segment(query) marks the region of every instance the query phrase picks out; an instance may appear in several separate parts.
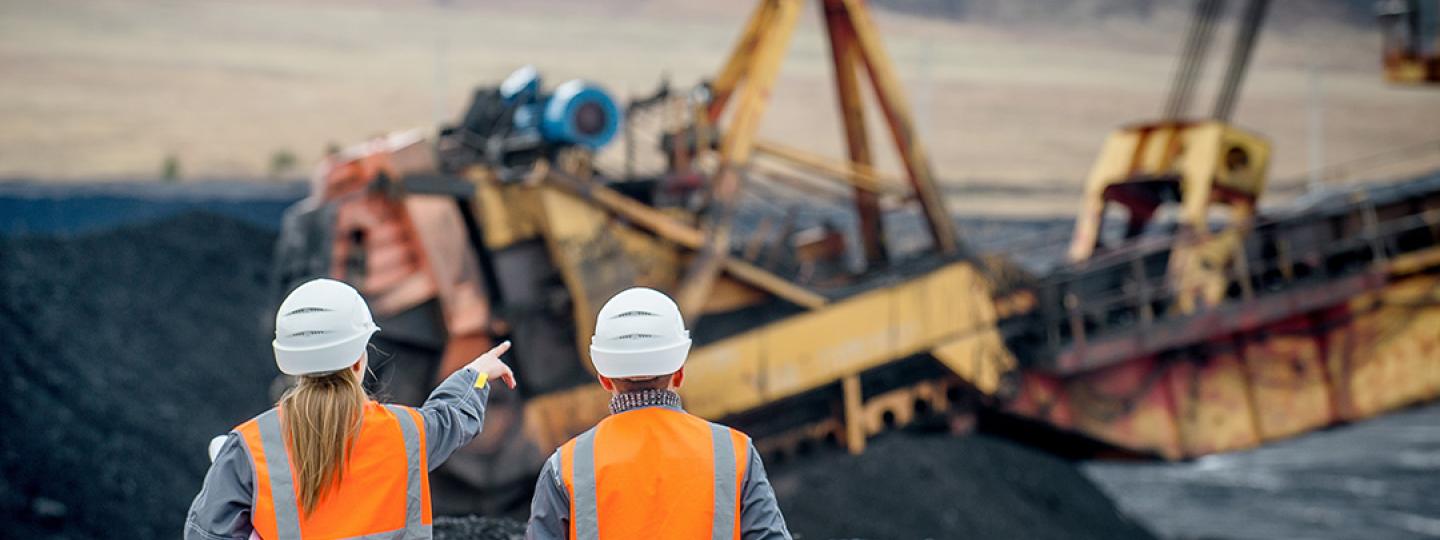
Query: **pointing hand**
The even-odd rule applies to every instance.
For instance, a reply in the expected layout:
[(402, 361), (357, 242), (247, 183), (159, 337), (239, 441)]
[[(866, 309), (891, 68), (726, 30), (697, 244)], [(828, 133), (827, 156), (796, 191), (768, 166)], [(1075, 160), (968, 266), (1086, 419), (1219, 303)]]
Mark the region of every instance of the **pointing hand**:
[(512, 369), (501, 360), (500, 356), (510, 349), (511, 343), (507, 340), (478, 357), (465, 367), (474, 369), (489, 381), (497, 379), (503, 379), (507, 386), (512, 389), (516, 388), (516, 383)]

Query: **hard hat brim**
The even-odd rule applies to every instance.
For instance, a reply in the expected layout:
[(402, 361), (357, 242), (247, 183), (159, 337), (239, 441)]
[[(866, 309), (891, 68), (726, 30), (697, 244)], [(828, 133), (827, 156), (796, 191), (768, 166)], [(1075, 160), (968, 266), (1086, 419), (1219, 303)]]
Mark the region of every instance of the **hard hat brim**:
[(291, 348), (282, 346), (276, 341), (271, 341), (277, 365), (284, 374), (295, 376), (312, 375), (333, 372), (349, 367), (357, 362), (364, 353), (371, 337), (380, 328), (372, 326), (370, 330), (341, 341), (320, 346), (305, 348)]
[(683, 367), (691, 345), (691, 340), (686, 339), (664, 347), (654, 349), (635, 351), (617, 351), (591, 346), (590, 351), (592, 363), (599, 374), (610, 379), (621, 378), (653, 377), (671, 374)]

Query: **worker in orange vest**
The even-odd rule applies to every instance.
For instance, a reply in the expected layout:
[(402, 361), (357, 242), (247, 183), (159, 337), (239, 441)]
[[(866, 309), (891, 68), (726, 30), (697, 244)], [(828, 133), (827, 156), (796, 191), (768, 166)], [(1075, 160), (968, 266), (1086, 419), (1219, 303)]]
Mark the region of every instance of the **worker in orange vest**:
[(298, 377), (298, 384), (284, 395), (277, 406), (235, 428), (222, 443), (189, 512), (184, 531), (186, 540), (247, 539), (253, 534), (265, 540), (354, 538), (379, 539), (431, 539), (431, 509), (427, 474), (481, 432), (490, 380), (501, 379), (514, 389), (513, 372), (499, 358), (510, 346), (504, 342), (448, 377), (419, 409), (379, 403), (368, 397), (361, 385), (368, 363), (367, 344), (378, 329), (363, 298), (350, 285), (319, 278), (299, 286), (280, 305), (273, 344), (276, 363), (282, 372)]
[(611, 393), (610, 416), (588, 431), (564, 444), (547, 460), (538, 479), (527, 529), (528, 539), (615, 540), (647, 538), (684, 539), (787, 539), (791, 538), (759, 457), (746, 434), (686, 413), (676, 392), (684, 379), (684, 364), (691, 342), (676, 303), (661, 292), (645, 288), (631, 288), (612, 297), (600, 310), (589, 352), (601, 385)]

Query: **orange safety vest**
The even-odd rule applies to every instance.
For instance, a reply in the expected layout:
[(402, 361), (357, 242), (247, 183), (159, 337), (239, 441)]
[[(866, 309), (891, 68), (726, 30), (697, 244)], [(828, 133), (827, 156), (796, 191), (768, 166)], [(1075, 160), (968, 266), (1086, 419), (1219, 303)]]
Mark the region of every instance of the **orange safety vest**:
[(578, 540), (653, 538), (682, 539), (739, 539), (740, 489), (748, 462), (749, 439), (744, 433), (671, 408), (648, 407), (611, 415), (589, 431), (561, 446), (561, 474), (570, 499), (569, 539)]
[(237, 427), (251, 458), (254, 492), (251, 511), (251, 524), (262, 539), (269, 540), (362, 538), (367, 539), (431, 538), (432, 517), (428, 482), (424, 424), (418, 412), (411, 408), (369, 401), (363, 408), (362, 424), (339, 483), (333, 486), (310, 515), (302, 516), (295, 489), (295, 477), (281, 425), (281, 410), (277, 407)]

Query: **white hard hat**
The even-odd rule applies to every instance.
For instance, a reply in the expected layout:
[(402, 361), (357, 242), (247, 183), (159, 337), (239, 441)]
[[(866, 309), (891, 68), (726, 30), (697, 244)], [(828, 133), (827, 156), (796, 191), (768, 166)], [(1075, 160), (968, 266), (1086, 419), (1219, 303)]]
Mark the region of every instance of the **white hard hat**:
[(676, 372), (683, 366), (691, 344), (691, 340), (676, 303), (661, 292), (649, 288), (637, 287), (620, 292), (609, 300), (599, 312), (590, 348), (591, 361), (599, 374), (608, 378), (628, 378), (661, 376)]
[(276, 333), (273, 345), (277, 365), (282, 372), (289, 375), (309, 375), (333, 372), (349, 367), (360, 359), (372, 334), (380, 329), (374, 323), (369, 309), (361, 295), (348, 284), (329, 279), (316, 279), (303, 284), (290, 293), (281, 305), (276, 318)]

